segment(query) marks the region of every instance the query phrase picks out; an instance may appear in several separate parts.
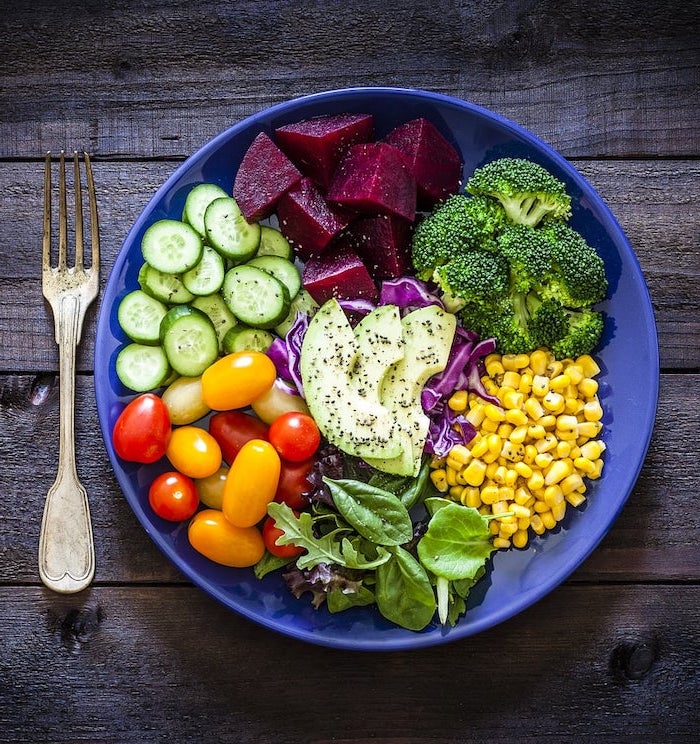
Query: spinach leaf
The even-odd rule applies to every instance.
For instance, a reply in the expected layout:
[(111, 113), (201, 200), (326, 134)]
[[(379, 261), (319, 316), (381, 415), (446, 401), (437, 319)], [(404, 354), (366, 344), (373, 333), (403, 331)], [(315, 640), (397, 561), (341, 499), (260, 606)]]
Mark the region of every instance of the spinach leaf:
[(395, 475), (377, 471), (373, 473), (369, 480), (370, 485), (377, 487), (395, 494), (406, 508), (410, 509), (421, 501), (427, 492), (432, 491), (432, 483), (429, 478), (430, 472), (430, 457), (424, 457), (419, 473), (416, 477)]
[(340, 612), (354, 606), (366, 606), (374, 603), (375, 599), (374, 594), (368, 589), (361, 585), (356, 592), (345, 592), (339, 589), (334, 589), (327, 592), (326, 597), (327, 608), (332, 613)]
[(342, 517), (363, 537), (377, 545), (394, 546), (407, 542), (413, 537), (413, 528), (411, 518), (406, 508), (394, 494), (361, 481), (349, 480), (336, 480), (324, 478), (324, 482), (328, 485), (334, 502)]
[(392, 559), (376, 568), (376, 601), (379, 610), (384, 617), (402, 627), (412, 630), (421, 630), (432, 620), (436, 609), (435, 595), (426, 571), (412, 555), (402, 548), (396, 547), (392, 549)]
[(455, 503), (449, 503), (438, 507), (434, 512), (426, 532), (417, 546), (418, 555), (422, 565), (436, 576), (451, 580), (474, 579), (494, 549), (490, 539), (488, 521), (474, 509)]

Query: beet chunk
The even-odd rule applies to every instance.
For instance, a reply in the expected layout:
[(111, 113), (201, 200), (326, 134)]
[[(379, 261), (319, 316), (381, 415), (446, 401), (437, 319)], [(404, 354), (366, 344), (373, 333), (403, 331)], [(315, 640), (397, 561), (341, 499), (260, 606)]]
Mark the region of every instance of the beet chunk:
[(379, 296), (378, 289), (362, 261), (346, 240), (342, 238), (334, 242), (321, 256), (311, 258), (304, 266), (302, 277), (303, 285), (317, 303), (322, 304), (333, 296), (339, 299), (354, 299), (359, 297), (376, 302)]
[(363, 217), (355, 221), (349, 229), (348, 239), (374, 278), (395, 278), (408, 273), (411, 267), (410, 252), (410, 242), (413, 225), (402, 218), (391, 215), (380, 215), (376, 216)]
[(308, 260), (311, 256), (320, 254), (334, 237), (349, 224), (352, 214), (344, 209), (328, 204), (320, 190), (311, 179), (305, 177), (279, 200), (277, 207), (277, 214), (281, 231), (297, 250), (301, 260)]
[(431, 122), (423, 118), (417, 118), (397, 127), (384, 140), (400, 151), (403, 155), (416, 180), (419, 206), (428, 209), (458, 190), (462, 173), (462, 161), (460, 155)]
[(414, 220), (416, 205), (416, 181), (400, 152), (388, 144), (380, 142), (353, 145), (339, 165), (327, 194), (328, 200), (359, 211), (371, 214), (395, 214), (410, 221)]
[(338, 164), (351, 145), (371, 141), (374, 136), (373, 116), (366, 114), (341, 114), (316, 117), (280, 127), (275, 130), (275, 138), (278, 145), (305, 174), (310, 177), (325, 190), (330, 184)]
[(280, 198), (301, 179), (302, 175), (292, 162), (277, 146), (267, 134), (260, 132), (253, 141), (244, 155), (234, 180), (233, 195), (247, 221), (256, 222), (272, 214)]

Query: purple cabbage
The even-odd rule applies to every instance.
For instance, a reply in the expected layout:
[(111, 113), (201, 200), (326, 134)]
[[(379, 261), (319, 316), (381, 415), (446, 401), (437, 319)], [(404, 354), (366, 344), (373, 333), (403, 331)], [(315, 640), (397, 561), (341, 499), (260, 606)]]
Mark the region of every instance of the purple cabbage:
[(440, 299), (434, 294), (430, 292), (426, 283), (413, 277), (404, 276), (394, 279), (385, 280), (381, 285), (379, 305), (395, 304), (402, 310), (407, 311), (432, 305), (444, 306)]
[(275, 338), (267, 353), (275, 365), (278, 376), (292, 385), (300, 396), (304, 397), (300, 368), (301, 360), (301, 350), (304, 336), (309, 325), (310, 317), (303, 313), (297, 312), (295, 320), (284, 338)]

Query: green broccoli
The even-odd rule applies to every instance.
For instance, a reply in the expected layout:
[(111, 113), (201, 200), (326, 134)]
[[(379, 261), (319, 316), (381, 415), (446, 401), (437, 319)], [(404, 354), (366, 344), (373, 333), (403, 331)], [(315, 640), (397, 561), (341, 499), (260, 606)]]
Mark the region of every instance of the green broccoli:
[(551, 270), (543, 277), (541, 293), (544, 298), (550, 297), (558, 300), (565, 306), (573, 308), (582, 308), (596, 303), (604, 299), (608, 287), (603, 260), (579, 233), (564, 223), (553, 223), (544, 228), (551, 241)]
[(544, 278), (552, 269), (552, 238), (549, 232), (523, 225), (510, 225), (497, 237), (498, 251), (509, 260), (513, 292), (528, 292), (532, 287), (541, 283)]
[(575, 358), (581, 355), (590, 353), (599, 342), (603, 331), (604, 323), (602, 314), (589, 308), (567, 312), (569, 324), (567, 333), (551, 345), (551, 349), (557, 359)]
[(463, 194), (455, 194), (436, 207), (437, 208), (417, 225), (412, 239), (411, 250), (413, 265), (418, 277), (429, 281), (435, 268), (447, 262), (457, 253), (476, 248), (495, 249), (494, 236), (505, 222), (505, 213), (498, 202), (485, 198), (473, 198)]
[(436, 268), (433, 273), (432, 278), (442, 293), (441, 297), (447, 309), (455, 313), (468, 304), (488, 305), (508, 294), (510, 282), (509, 277), (509, 265), (507, 259), (500, 254), (481, 249), (472, 249), (458, 254), (446, 263)]
[(542, 166), (529, 160), (521, 158), (504, 157), (492, 161), (476, 169), (466, 185), (466, 191), (476, 196), (485, 196), (498, 199), (504, 207), (507, 216), (512, 222), (533, 227), (538, 225), (543, 219), (567, 219), (571, 214), (571, 198), (566, 192), (565, 184), (557, 179)]

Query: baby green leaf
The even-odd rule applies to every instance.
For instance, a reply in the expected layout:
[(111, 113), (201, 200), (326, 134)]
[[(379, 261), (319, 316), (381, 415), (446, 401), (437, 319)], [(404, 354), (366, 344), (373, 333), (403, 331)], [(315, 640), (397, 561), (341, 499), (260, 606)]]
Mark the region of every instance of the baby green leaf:
[(424, 567), (437, 576), (452, 580), (474, 578), (494, 549), (490, 539), (490, 534), (487, 520), (479, 514), (477, 510), (454, 503), (441, 506), (435, 511), (425, 534), (418, 544), (417, 549), (419, 558)]
[(328, 486), (336, 507), (345, 520), (363, 537), (378, 545), (393, 546), (407, 542), (413, 537), (413, 528), (411, 519), (407, 509), (395, 495), (385, 490), (360, 481), (350, 480), (335, 480), (324, 477), (324, 481)]

